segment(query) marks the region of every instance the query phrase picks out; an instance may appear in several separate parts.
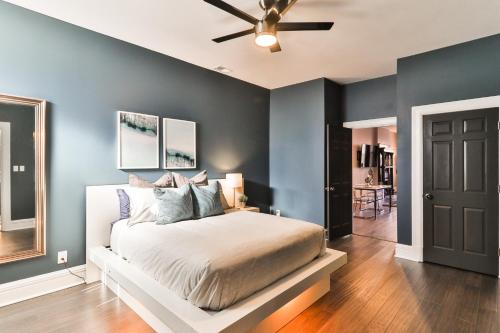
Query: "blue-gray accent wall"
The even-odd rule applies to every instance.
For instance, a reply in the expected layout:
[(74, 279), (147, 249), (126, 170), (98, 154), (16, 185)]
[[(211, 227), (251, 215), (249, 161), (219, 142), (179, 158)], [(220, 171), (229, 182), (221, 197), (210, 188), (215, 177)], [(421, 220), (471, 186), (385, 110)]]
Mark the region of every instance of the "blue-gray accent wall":
[(411, 118), (411, 107), (415, 106), (498, 95), (500, 95), (500, 35), (496, 35), (485, 38), (429, 52), (398, 60), (397, 89), (398, 145), (398, 243), (411, 244), (411, 195), (421, 195), (421, 189), (411, 189), (411, 133), (412, 129)]
[(283, 216), (307, 220), (323, 226), (324, 222), (324, 182), (325, 162), (324, 139), (325, 113), (325, 79), (319, 79), (281, 88), (272, 90), (270, 104), (270, 186), (272, 193), (272, 210), (280, 209)]
[[(127, 181), (127, 173), (116, 169), (116, 110), (124, 110), (195, 121), (198, 125), (198, 169), (207, 169), (211, 178), (223, 177), (226, 171), (239, 171), (243, 173), (250, 204), (256, 204), (265, 209), (268, 205), (269, 163), (269, 90), (157, 53), (44, 16), (4, 2), (0, 2), (0, 29), (2, 36), (0, 47), (0, 91), (4, 93), (46, 99), (48, 103), (47, 144), (47, 257), (0, 265), (0, 283), (63, 269), (55, 263), (57, 251), (67, 249), (70, 266), (83, 264), (85, 260), (85, 185), (123, 183)], [(154, 180), (163, 172), (159, 170), (138, 173), (143, 177)]]
[(396, 74), (384, 77), (348, 84), (343, 87), (342, 117), (344, 122), (390, 117), (395, 117), (397, 112), (396, 107), (396, 100), (397, 78)]

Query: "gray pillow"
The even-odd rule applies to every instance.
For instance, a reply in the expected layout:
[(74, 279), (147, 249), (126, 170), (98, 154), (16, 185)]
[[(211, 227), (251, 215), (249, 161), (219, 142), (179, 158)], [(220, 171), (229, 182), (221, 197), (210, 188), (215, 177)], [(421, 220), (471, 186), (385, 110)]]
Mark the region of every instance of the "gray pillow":
[(168, 224), (190, 219), (193, 217), (193, 202), (189, 185), (185, 185), (179, 188), (155, 188), (154, 192), (158, 205), (158, 216), (156, 224), (162, 225), (164, 224)]
[(205, 186), (199, 187), (193, 184), (190, 184), (193, 195), (193, 199), (194, 217), (199, 218), (223, 214), (224, 210), (221, 202), (220, 191), (222, 190), (219, 182), (215, 182)]

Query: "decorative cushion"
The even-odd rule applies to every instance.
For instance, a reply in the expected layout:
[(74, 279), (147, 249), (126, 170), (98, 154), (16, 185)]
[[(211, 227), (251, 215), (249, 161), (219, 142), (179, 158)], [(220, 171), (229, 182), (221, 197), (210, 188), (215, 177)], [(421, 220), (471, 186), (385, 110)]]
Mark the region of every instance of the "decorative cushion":
[(193, 195), (193, 200), (194, 218), (200, 218), (223, 214), (224, 210), (221, 201), (220, 191), (222, 190), (219, 182), (215, 182), (210, 184), (207, 186), (200, 187), (192, 184), (190, 184)]
[(126, 190), (120, 189), (116, 189), (119, 200), (120, 210), (120, 220), (124, 219), (128, 219), (130, 216), (130, 201), (129, 197), (125, 191)]
[(179, 188), (158, 188), (154, 189), (154, 194), (158, 204), (158, 217), (156, 223), (161, 225), (168, 224), (190, 219), (193, 217), (193, 203), (189, 185), (185, 185)]
[(161, 177), (156, 181), (157, 182), (152, 183), (143, 179), (138, 176), (133, 174), (129, 174), (129, 185), (133, 187), (142, 188), (168, 187), (173, 187), (173, 179), (171, 173), (166, 173)]
[(204, 170), (203, 171), (196, 175), (191, 178), (190, 179), (180, 174), (174, 172), (172, 173), (174, 181), (175, 187), (181, 187), (184, 185), (190, 184), (194, 184), (200, 186), (204, 186), (208, 185), (208, 177), (207, 172), (208, 171)]
[(145, 188), (131, 187), (126, 190), (130, 200), (130, 217), (128, 221), (128, 227), (138, 223), (148, 222), (152, 222), (156, 221), (158, 212), (158, 207), (156, 202), (154, 193), (152, 188)]

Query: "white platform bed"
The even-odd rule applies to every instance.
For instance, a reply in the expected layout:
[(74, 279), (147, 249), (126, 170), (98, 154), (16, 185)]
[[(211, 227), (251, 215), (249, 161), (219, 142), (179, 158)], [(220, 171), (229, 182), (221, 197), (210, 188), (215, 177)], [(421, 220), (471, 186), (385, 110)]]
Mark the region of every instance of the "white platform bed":
[[(101, 280), (154, 329), (159, 332), (274, 332), (278, 330), (330, 290), (330, 274), (348, 262), (346, 254), (335, 250), (327, 249), (325, 254), (252, 295), (220, 311), (210, 311), (199, 308), (175, 294), (140, 269), (123, 259), (110, 249), (110, 224), (119, 219), (119, 204), (115, 189), (129, 187), (126, 185), (87, 186), (87, 239), (87, 257), (86, 282), (91, 283)], [(224, 180), (219, 180), (223, 186), (223, 190), (232, 194), (232, 190), (224, 189)]]

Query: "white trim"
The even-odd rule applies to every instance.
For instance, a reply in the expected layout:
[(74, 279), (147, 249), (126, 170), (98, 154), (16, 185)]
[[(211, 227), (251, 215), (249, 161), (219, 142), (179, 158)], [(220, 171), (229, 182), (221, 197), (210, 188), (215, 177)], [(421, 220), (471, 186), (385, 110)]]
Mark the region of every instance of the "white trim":
[(403, 259), (411, 260), (412, 261), (423, 262), (422, 251), (423, 250), (416, 247), (411, 246), (403, 244), (396, 244), (395, 251), (395, 257)]
[[(159, 154), (160, 144), (160, 134), (159, 136), (160, 129), (159, 116), (152, 115), (133, 112), (123, 111), (117, 111), (117, 130), (116, 128), (117, 134), (117, 169), (123, 170), (127, 170), (136, 169), (136, 170), (143, 169), (158, 169), (160, 166)], [(121, 136), (120, 115), (123, 113), (133, 114), (137, 115), (156, 118), (157, 127), (156, 144), (156, 161), (155, 165), (138, 167), (136, 166), (123, 166), (121, 156)]]
[(29, 219), (12, 220), (6, 225), (2, 226), (2, 231), (13, 231), (18, 230), (31, 228), (35, 228), (35, 218), (27, 218)]
[[(60, 270), (57, 271), (24, 279), (2, 284), (0, 284), (0, 307), (19, 302), (75, 286), (84, 283), (84, 281), (73, 275), (67, 270)], [(72, 272), (83, 277), (85, 273), (85, 265), (70, 268)]]
[(344, 121), (343, 126), (345, 128), (357, 129), (364, 128), (369, 128), (378, 127), (393, 126), (397, 125), (397, 117), (388, 117), (384, 118), (380, 118), (357, 121), (345, 122)]
[[(442, 103), (419, 106), (412, 107), (412, 123), (411, 146), (412, 170), (411, 174), (412, 204), (412, 243), (413, 251), (423, 258), (423, 167), (423, 116), (427, 115), (456, 112), (496, 107), (500, 107), (500, 96), (493, 96), (481, 98), (473, 99)], [(500, 241), (500, 231), (499, 233), (499, 243)], [(499, 259), (499, 268), (500, 266), (500, 257)]]
[(10, 152), (11, 148), (10, 139), (11, 139), (10, 130), (11, 124), (8, 122), (0, 122), (1, 140), (2, 147), (1, 148), (1, 185), (0, 191), (1, 201), (1, 221), (0, 230), (9, 230), (11, 219), (11, 163)]

